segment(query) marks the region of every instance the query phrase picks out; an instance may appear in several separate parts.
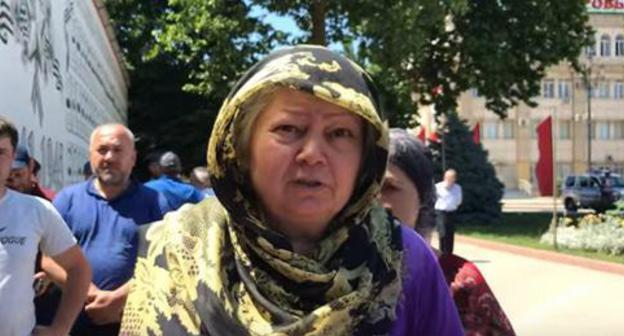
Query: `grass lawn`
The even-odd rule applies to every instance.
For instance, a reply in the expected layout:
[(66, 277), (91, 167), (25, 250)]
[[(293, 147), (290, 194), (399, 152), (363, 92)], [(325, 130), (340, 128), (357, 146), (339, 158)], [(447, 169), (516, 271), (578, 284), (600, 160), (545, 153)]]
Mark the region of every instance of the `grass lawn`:
[[(552, 246), (543, 244), (539, 242), (541, 236), (549, 227), (552, 215), (549, 213), (503, 213), (503, 224), (499, 225), (472, 225), (460, 226), (456, 229), (459, 234), (475, 238), (495, 241), (515, 245), (551, 251), (555, 251)], [(558, 252), (599, 260), (624, 264), (624, 257), (620, 256), (614, 256), (598, 252), (563, 248), (559, 248)]]

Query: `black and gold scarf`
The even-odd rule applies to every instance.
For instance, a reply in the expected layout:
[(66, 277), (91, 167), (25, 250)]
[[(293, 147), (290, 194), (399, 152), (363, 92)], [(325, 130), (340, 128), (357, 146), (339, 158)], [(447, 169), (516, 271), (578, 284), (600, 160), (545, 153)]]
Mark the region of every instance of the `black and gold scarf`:
[[(351, 61), (322, 47), (298, 46), (273, 53), (250, 69), (234, 88), (223, 104), (213, 130), (208, 150), (209, 169), (217, 197), (167, 215), (163, 221), (154, 223), (144, 235), (122, 322), (122, 335), (378, 335), (387, 334), (391, 328), (401, 291), (402, 247), (400, 229), (376, 203), (386, 165), (388, 134), (374, 88), (368, 75)], [(286, 237), (272, 230), (258, 206), (249, 177), (244, 168), (245, 155), (237, 152), (236, 140), (244, 120), (244, 103), (261, 92), (274, 87), (285, 87), (303, 91), (349, 110), (365, 120), (368, 127), (362, 166), (352, 195), (348, 203), (332, 221), (327, 232), (311, 255), (295, 254)]]

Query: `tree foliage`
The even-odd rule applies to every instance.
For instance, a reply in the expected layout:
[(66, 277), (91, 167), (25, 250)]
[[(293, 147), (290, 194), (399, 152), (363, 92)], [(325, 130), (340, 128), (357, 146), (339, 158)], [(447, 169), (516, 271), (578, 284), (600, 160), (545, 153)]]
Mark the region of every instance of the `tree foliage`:
[[(547, 67), (566, 60), (575, 66), (582, 47), (588, 43), (591, 34), (585, 9), (586, 0), (561, 1), (557, 0), (532, 1), (518, 0), (485, 1), (455, 0), (381, 1), (370, 0), (356, 1), (292, 0), (255, 0), (254, 2), (280, 14), (293, 16), (301, 29), (310, 32), (309, 41), (313, 43), (356, 43), (356, 51), (383, 85), (392, 89), (401, 106), (410, 106), (414, 92), (419, 104), (435, 103), (439, 113), (445, 114), (455, 109), (458, 96), (468, 89), (475, 88), (484, 96), (487, 108), (504, 118), (509, 108), (523, 102), (533, 106), (532, 98), (540, 92), (539, 83)], [(325, 15), (326, 34), (320, 35), (314, 25), (321, 13)], [(431, 95), (437, 89), (442, 88), (443, 95)], [(413, 106), (402, 113), (411, 114), (414, 110)]]
[[(218, 107), (235, 80), (253, 63), (280, 43), (287, 41), (339, 45), (373, 74), (384, 96), (392, 126), (411, 126), (416, 105), (435, 103), (437, 113), (448, 114), (455, 110), (458, 96), (467, 89), (476, 88), (485, 99), (487, 108), (504, 117), (507, 109), (521, 102), (533, 105), (531, 98), (539, 93), (540, 81), (547, 67), (565, 61), (575, 64), (579, 53), (591, 36), (584, 0), (549, 0), (537, 1), (515, 0), (482, 1), (470, 0), (371, 0), (349, 1), (303, 0), (157, 0), (148, 2), (137, 0), (107, 0), (106, 4), (131, 71), (130, 124), (134, 129), (149, 135), (160, 145), (175, 148), (196, 163), (203, 162), (203, 150), (194, 147), (205, 142)], [(302, 39), (277, 31), (252, 12), (254, 8), (292, 17), (300, 29), (307, 33)], [(443, 94), (433, 95), (440, 87)]]
[[(206, 144), (219, 107), (235, 80), (259, 57), (271, 50), (273, 38), (268, 26), (250, 15), (250, 8), (244, 1), (208, 0), (162, 0), (145, 2), (140, 0), (109, 0), (106, 5), (129, 70), (131, 84), (129, 92), (129, 124), (141, 140), (138, 145), (140, 158), (152, 150), (174, 149), (182, 158), (186, 169), (205, 163)], [(144, 167), (140, 167), (139, 174), (142, 178), (145, 173)]]
[(498, 223), (501, 218), (501, 201), (504, 185), (497, 179), (494, 167), (488, 160), (488, 154), (481, 144), (476, 144), (473, 140), (472, 134), (465, 121), (460, 119), (456, 113), (450, 113), (447, 118), (446, 126), (440, 136), (444, 142), (434, 142), (429, 146), (432, 150), (434, 165), (434, 175), (437, 181), (441, 181), (445, 169), (455, 169), (457, 173), (457, 182), (463, 189), (463, 202), (458, 210), (459, 222), (463, 223), (484, 224), (491, 224)]

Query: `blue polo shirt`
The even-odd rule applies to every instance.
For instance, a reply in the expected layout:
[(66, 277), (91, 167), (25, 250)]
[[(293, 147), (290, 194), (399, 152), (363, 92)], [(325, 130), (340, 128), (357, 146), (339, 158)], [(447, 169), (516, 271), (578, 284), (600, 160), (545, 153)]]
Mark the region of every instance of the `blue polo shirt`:
[(172, 210), (176, 210), (184, 204), (187, 203), (191, 203), (195, 204), (201, 201), (205, 198), (204, 194), (192, 185), (183, 182), (176, 178), (164, 174), (157, 179), (146, 182), (144, 186), (155, 190), (163, 194), (167, 200), (169, 206)]
[(132, 277), (137, 256), (139, 226), (145, 224), (160, 220), (169, 209), (165, 198), (157, 192), (147, 188), (137, 182), (132, 182), (124, 192), (113, 200), (107, 200), (99, 195), (95, 188), (92, 179), (66, 188), (56, 195), (53, 203), (72, 231), (83, 251), (93, 271), (93, 283), (101, 289), (106, 290), (113, 290), (127, 282)]

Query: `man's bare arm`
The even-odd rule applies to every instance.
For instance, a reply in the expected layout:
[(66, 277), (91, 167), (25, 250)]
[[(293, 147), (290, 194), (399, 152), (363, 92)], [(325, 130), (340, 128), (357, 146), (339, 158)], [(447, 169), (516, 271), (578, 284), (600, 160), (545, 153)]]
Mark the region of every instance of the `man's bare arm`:
[(52, 258), (57, 266), (64, 272), (54, 273), (63, 279), (63, 293), (59, 307), (50, 328), (56, 331), (60, 334), (68, 334), (76, 318), (84, 305), (91, 279), (91, 270), (79, 246), (75, 245), (66, 251)]

